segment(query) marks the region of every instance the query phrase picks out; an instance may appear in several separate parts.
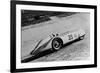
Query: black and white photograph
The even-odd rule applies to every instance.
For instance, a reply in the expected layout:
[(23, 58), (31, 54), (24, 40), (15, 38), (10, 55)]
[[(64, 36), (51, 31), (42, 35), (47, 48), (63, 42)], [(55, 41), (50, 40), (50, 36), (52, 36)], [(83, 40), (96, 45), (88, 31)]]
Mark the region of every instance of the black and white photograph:
[[(38, 62), (58, 61), (72, 61), (85, 60), (89, 60), (90, 58), (90, 13), (86, 12), (59, 12), (41, 11), (23, 10), (21, 10), (21, 59), (22, 63), (31, 62), (31, 63)], [(31, 58), (33, 59), (30, 59)]]
[(27, 69), (32, 68), (34, 72), (35, 67), (37, 70), (43, 68), (51, 68), (51, 71), (54, 66), (55, 70), (57, 67), (66, 67), (70, 68), (74, 66), (79, 67), (83, 67), (84, 68), (89, 66), (94, 67), (96, 66), (96, 44), (94, 43), (96, 38), (96, 33), (95, 29), (96, 24), (95, 17), (95, 6), (91, 6), (86, 8), (87, 7), (83, 5), (83, 8), (73, 5), (73, 7), (70, 7), (70, 5), (64, 7), (59, 5), (57, 6), (52, 6), (53, 4), (44, 5), (41, 3), (38, 4), (38, 1), (35, 5), (34, 1), (32, 5), (25, 4), (27, 5), (16, 4), (16, 12), (15, 10), (16, 16), (15, 20), (16, 26), (16, 47), (15, 52), (16, 50), (16, 57), (15, 55), (16, 61), (16, 69)]

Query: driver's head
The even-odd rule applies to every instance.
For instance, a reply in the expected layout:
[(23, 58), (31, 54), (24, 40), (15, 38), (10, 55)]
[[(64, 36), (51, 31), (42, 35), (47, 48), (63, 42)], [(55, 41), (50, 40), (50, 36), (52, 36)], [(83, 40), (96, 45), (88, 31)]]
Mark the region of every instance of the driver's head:
[(53, 37), (56, 35), (52, 34)]
[(58, 34), (55, 35), (58, 36)]

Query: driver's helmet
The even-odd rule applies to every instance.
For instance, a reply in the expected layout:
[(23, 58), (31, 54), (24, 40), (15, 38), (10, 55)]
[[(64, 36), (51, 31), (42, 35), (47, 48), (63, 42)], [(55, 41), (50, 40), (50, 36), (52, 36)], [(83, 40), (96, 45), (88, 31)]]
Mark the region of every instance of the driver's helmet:
[(60, 35), (58, 34), (57, 32), (56, 36)]
[(59, 35), (60, 34), (55, 34), (51, 33), (53, 34), (49, 36), (51, 37), (55, 37)]
[(52, 34), (53, 37), (60, 35), (57, 33), (56, 34)]
[(51, 35), (54, 37), (57, 35), (53, 34)]

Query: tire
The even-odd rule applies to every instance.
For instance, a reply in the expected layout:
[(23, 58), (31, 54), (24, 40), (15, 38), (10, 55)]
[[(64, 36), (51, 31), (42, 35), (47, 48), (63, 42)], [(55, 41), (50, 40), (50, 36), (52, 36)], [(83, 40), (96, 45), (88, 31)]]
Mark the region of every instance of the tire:
[(82, 40), (84, 39), (84, 35), (82, 36), (80, 36), (79, 39)]
[(58, 38), (54, 38), (52, 41), (52, 50), (55, 51), (59, 50), (63, 45), (63, 43), (62, 39), (61, 39), (57, 37)]

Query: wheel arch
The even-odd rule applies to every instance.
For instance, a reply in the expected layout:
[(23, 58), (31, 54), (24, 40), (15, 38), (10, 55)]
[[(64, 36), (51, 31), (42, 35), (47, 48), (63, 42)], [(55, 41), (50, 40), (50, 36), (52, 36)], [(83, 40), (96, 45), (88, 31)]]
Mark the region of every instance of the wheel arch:
[[(63, 38), (57, 37), (56, 37), (54, 38), (53, 39), (57, 38), (56, 39), (62, 40), (61, 41), (63, 45), (64, 43), (62, 39)], [(52, 40), (52, 41), (53, 41), (54, 40)]]

